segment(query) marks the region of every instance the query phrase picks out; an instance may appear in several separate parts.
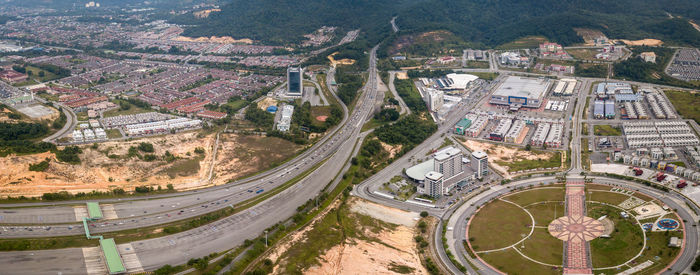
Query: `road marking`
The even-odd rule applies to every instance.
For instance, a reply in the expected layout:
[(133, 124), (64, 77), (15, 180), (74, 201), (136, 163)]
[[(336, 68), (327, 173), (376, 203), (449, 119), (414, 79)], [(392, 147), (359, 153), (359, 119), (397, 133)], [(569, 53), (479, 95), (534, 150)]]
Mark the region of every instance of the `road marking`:
[(107, 268), (106, 267), (106, 263), (102, 260), (101, 249), (98, 247), (92, 247), (88, 248), (82, 248), (86, 269), (88, 275), (93, 275), (93, 274), (97, 275), (108, 274)]
[(101, 208), (104, 216), (104, 219), (117, 219), (118, 217), (114, 208), (114, 205), (110, 204), (103, 204), (105, 205), (100, 205)]
[(118, 250), (120, 254), (125, 267), (128, 273), (139, 273), (144, 272), (144, 270), (137, 254), (135, 250), (131, 244), (127, 243), (128, 244), (122, 244), (117, 246)]
[(84, 217), (85, 218), (88, 218), (88, 214), (87, 211), (86, 206), (76, 206), (74, 207), (73, 207), (76, 220), (77, 221), (82, 221)]

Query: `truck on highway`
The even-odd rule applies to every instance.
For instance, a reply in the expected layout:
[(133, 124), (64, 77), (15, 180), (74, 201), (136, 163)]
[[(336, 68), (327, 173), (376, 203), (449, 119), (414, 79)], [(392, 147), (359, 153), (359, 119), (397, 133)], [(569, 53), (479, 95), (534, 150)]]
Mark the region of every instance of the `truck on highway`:
[(258, 190), (254, 193), (259, 194), (265, 191), (264, 190), (264, 189), (260, 189)]

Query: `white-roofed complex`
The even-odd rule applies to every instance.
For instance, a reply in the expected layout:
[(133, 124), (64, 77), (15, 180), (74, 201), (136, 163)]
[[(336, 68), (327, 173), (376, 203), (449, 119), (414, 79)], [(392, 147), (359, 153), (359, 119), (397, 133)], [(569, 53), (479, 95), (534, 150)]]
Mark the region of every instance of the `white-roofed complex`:
[(516, 120), (513, 124), (508, 132), (505, 137), (505, 141), (507, 142), (519, 144), (523, 142), (523, 141), (527, 135), (528, 131), (526, 125), (526, 123), (522, 120)]
[(281, 116), (278, 122), (277, 121), (276, 129), (280, 131), (287, 131), (290, 129), (292, 116), (294, 111), (294, 106), (292, 105), (286, 104), (288, 105), (284, 105), (282, 109)]
[(623, 123), (623, 129), (627, 143), (630, 148), (661, 146), (673, 147), (694, 145), (699, 145), (700, 141), (686, 122), (677, 120), (674, 121), (640, 122), (627, 122)]
[(559, 124), (552, 124), (552, 125), (545, 141), (545, 144), (550, 148), (558, 148), (562, 146), (563, 125)]
[(521, 107), (538, 108), (541, 106), (544, 96), (551, 86), (551, 81), (546, 78), (532, 78), (513, 76), (509, 76), (494, 92), (491, 96), (490, 103), (500, 105), (509, 105), (513, 109), (517, 110)]

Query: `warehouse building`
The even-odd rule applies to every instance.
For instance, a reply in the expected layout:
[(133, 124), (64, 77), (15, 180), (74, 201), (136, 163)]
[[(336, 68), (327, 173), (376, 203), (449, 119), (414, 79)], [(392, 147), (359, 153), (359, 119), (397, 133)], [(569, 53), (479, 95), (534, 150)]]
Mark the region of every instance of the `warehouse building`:
[(608, 119), (614, 119), (616, 114), (615, 111), (615, 102), (611, 100), (606, 100), (605, 103), (605, 118)]
[(605, 102), (601, 100), (598, 100), (594, 101), (594, 118), (599, 119), (603, 119), (605, 116)]
[(509, 76), (493, 93), (489, 102), (492, 104), (501, 105), (508, 105), (514, 111), (518, 110), (522, 107), (529, 108), (539, 108), (547, 91), (548, 91), (551, 85), (551, 80), (544, 78), (529, 78), (525, 77)]

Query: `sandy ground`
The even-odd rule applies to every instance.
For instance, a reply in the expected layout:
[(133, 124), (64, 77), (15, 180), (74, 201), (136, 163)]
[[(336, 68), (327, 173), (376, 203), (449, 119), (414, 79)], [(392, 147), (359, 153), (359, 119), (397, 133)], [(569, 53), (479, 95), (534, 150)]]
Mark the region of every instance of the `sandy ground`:
[(270, 106), (277, 106), (278, 102), (276, 99), (270, 97), (266, 97), (264, 98), (258, 102), (258, 108), (262, 109), (260, 110), (265, 110)]
[(487, 153), (489, 164), (500, 173), (505, 175), (508, 174), (508, 168), (497, 164), (496, 161), (510, 161), (516, 159), (525, 159), (530, 160), (534, 159), (549, 158), (550, 156), (546, 154), (536, 154), (530, 151), (526, 151), (518, 148), (510, 147), (467, 139), (463, 144), (471, 151), (483, 151)]
[(402, 145), (397, 145), (393, 146), (386, 143), (380, 141), (380, 143), (384, 150), (389, 153), (389, 158), (393, 158), (396, 154), (400, 152), (402, 148)]
[(208, 18), (211, 12), (219, 12), (222, 10), (217, 8), (215, 9), (211, 9), (194, 12), (193, 15), (197, 18)]
[[(67, 191), (72, 193), (83, 192), (88, 192), (93, 190), (106, 191), (119, 187), (130, 191), (134, 186), (151, 185), (159, 185), (165, 188), (168, 183), (173, 184), (176, 189), (184, 189), (190, 187), (200, 187), (209, 182), (205, 181), (210, 163), (210, 156), (215, 138), (214, 133), (198, 139), (198, 132), (186, 132), (177, 134), (120, 142), (107, 142), (99, 144), (98, 149), (92, 149), (90, 145), (82, 146), (81, 164), (73, 165), (57, 162), (53, 153), (46, 153), (23, 156), (11, 156), (0, 158), (0, 167), (6, 168), (0, 170), (0, 196), (39, 196), (44, 193), (49, 192)], [(105, 153), (108, 149), (109, 154), (126, 155), (130, 146), (136, 146), (141, 142), (150, 142), (154, 147), (156, 156), (162, 156), (167, 150), (180, 159), (172, 163), (161, 161), (145, 162), (136, 158), (126, 159), (109, 159)], [(193, 151), (197, 147), (205, 148), (204, 161), (200, 161), (200, 169), (196, 171), (183, 171), (186, 175), (171, 178), (166, 172), (167, 169), (189, 159), (194, 159), (198, 155)], [(43, 172), (35, 172), (27, 170), (30, 164), (38, 163), (47, 158), (51, 159), (49, 168)]]
[(239, 39), (235, 39), (229, 36), (225, 36), (219, 37), (215, 36), (207, 37), (200, 37), (194, 38), (182, 36), (177, 36), (174, 40), (178, 41), (199, 42), (206, 42), (226, 44), (242, 43), (245, 44), (253, 44), (253, 40), (247, 38)]
[(584, 45), (589, 46), (595, 45), (595, 38), (602, 37), (600, 36), (605, 36), (601, 31), (597, 30), (588, 29), (580, 28), (574, 28), (574, 29), (580, 37), (581, 36), (585, 43)]
[(700, 25), (699, 25), (693, 21), (691, 20), (689, 20), (689, 22), (699, 33), (700, 31)]
[[(270, 165), (271, 160), (283, 161), (302, 147), (281, 139), (277, 140), (268, 139), (267, 142), (258, 142), (266, 137), (252, 136), (241, 136), (229, 134), (222, 134), (220, 138), (219, 150), (217, 156), (216, 165), (214, 169), (214, 177), (213, 184), (217, 185), (227, 183), (238, 178), (261, 170)], [(285, 146), (286, 152), (281, 152), (278, 146)], [(247, 139), (247, 142), (241, 142), (243, 138)]]
[(633, 41), (621, 39), (619, 40), (629, 46), (645, 46), (643, 45), (650, 46), (659, 46), (663, 44), (664, 42), (660, 40), (656, 39), (649, 39), (635, 40)]
[(327, 57), (330, 61), (332, 67), (336, 67), (336, 65), (351, 65), (355, 63), (355, 60), (344, 58), (346, 59), (335, 60), (333, 56), (337, 54), (339, 52), (335, 52)]
[(428, 274), (422, 265), (413, 240), (415, 219), (419, 216), (415, 213), (410, 213), (400, 210), (383, 206), (358, 199), (350, 201), (352, 212), (368, 215), (374, 218), (382, 220), (386, 222), (400, 224), (395, 230), (380, 232), (374, 235), (370, 232), (366, 232), (366, 235), (382, 240), (385, 244), (353, 239), (341, 245), (333, 247), (321, 256), (321, 265), (310, 268), (303, 273), (308, 274), (398, 274), (390, 270), (391, 264), (407, 266), (413, 269), (412, 274)]
[(407, 73), (405, 72), (397, 72), (396, 74), (396, 78), (402, 80), (409, 79)]

